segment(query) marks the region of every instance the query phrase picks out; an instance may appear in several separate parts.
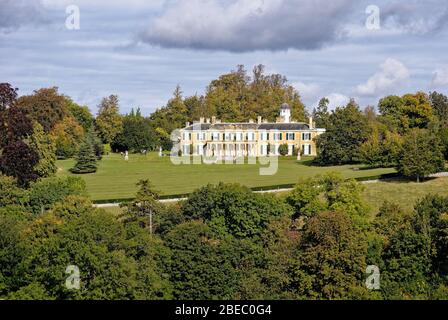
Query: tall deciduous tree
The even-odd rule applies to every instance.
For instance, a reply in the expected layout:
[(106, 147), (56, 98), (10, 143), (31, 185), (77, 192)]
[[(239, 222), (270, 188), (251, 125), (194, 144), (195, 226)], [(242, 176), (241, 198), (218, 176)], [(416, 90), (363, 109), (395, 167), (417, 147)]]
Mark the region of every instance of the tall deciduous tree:
[(328, 111), (329, 99), (327, 98), (323, 98), (319, 101), (317, 109), (314, 109), (313, 113), (313, 117), (317, 127), (320, 128), (326, 128), (329, 126), (329, 122), (330, 112)]
[(79, 150), (80, 145), (85, 137), (85, 133), (83, 128), (79, 124), (72, 116), (65, 117), (61, 122), (57, 123), (50, 133), (54, 140), (56, 145), (56, 154), (58, 158), (63, 159), (70, 158), (77, 154)]
[(54, 87), (52, 88), (45, 88), (37, 90), (31, 95), (27, 96), (23, 96), (18, 99), (18, 105), (29, 117), (33, 121), (39, 122), (43, 127), (45, 132), (48, 133), (54, 128), (56, 124), (64, 119), (69, 113), (66, 98), (62, 95), (58, 93), (58, 87)]
[(398, 164), (398, 169), (404, 176), (409, 177), (416, 178), (419, 183), (420, 179), (444, 169), (444, 159), (440, 141), (437, 136), (436, 136), (427, 130), (421, 129), (413, 129), (405, 136), (403, 146), (403, 152)]
[(122, 131), (122, 127), (123, 123), (122, 117), (119, 113), (119, 100), (117, 95), (111, 95), (103, 99), (99, 106), (97, 117), (95, 123), (97, 130), (104, 143), (111, 143), (116, 136)]
[(5, 174), (16, 178), (20, 186), (28, 186), (30, 182), (35, 180), (39, 177), (35, 169), (35, 168), (39, 161), (39, 157), (36, 151), (34, 150), (21, 140), (16, 140), (9, 142), (4, 148), (0, 160), (0, 169)]
[(367, 121), (365, 117), (354, 100), (351, 100), (349, 104), (343, 108), (338, 108), (330, 115), (326, 133), (320, 135), (317, 139), (318, 156), (315, 161), (321, 165), (329, 165), (351, 163), (359, 161), (359, 148), (368, 138), (369, 131), (367, 125)]
[(32, 135), (29, 141), (29, 146), (34, 149), (38, 153), (39, 161), (35, 168), (37, 174), (41, 177), (48, 177), (53, 175), (57, 172), (56, 159), (56, 146), (54, 141), (52, 137), (44, 133), (43, 127), (39, 123), (35, 122), (34, 125), (34, 130)]

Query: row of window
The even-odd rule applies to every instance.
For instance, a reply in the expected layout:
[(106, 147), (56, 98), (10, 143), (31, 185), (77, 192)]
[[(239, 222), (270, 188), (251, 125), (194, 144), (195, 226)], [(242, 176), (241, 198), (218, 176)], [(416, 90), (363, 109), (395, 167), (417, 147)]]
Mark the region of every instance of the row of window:
[[(211, 141), (255, 141), (255, 132), (239, 133), (224, 133), (213, 132), (211, 135)], [(269, 141), (271, 136), (274, 141), (279, 141), (283, 140), (284, 135), (287, 141), (294, 141), (296, 138), (296, 133), (274, 133), (262, 132), (260, 135), (260, 141)], [(205, 131), (200, 133), (196, 133), (196, 139), (200, 141), (206, 141), (206, 135)], [(311, 141), (311, 133), (302, 133), (302, 141)], [(183, 140), (192, 140), (192, 133), (185, 132), (183, 136)]]
[[(221, 153), (229, 152), (233, 152), (239, 155), (245, 152), (252, 153), (252, 149), (251, 146), (247, 146), (248, 150), (244, 150), (244, 148), (239, 148), (237, 144), (234, 150), (232, 149), (227, 149), (226, 151), (220, 146), (218, 146), (217, 150), (213, 149), (215, 151)], [(267, 145), (261, 145), (259, 151), (261, 152), (258, 154), (263, 156), (269, 153), (273, 153), (275, 155), (279, 155), (279, 146), (277, 145), (272, 146), (268, 147)], [(312, 155), (312, 146), (308, 144), (304, 144), (306, 145), (302, 145), (302, 151), (304, 155)], [(198, 144), (195, 148), (195, 154), (200, 155), (204, 155), (204, 147)], [(188, 145), (184, 145), (182, 149), (183, 154), (190, 154), (192, 146)], [(294, 154), (295, 149), (295, 145), (289, 145), (288, 154), (290, 155)]]

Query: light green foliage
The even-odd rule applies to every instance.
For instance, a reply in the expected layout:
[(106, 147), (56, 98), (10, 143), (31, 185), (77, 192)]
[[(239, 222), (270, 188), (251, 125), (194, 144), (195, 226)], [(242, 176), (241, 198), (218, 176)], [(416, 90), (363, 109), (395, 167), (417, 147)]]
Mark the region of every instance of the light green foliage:
[(320, 179), (312, 178), (307, 179), (299, 181), (295, 188), (291, 191), (287, 197), (288, 203), (294, 208), (295, 212), (295, 218), (302, 216), (311, 217), (322, 211), (326, 210), (328, 206), (326, 202), (320, 196), (323, 191), (322, 185), (320, 183)]
[(122, 131), (123, 127), (123, 122), (122, 117), (119, 113), (119, 101), (117, 95), (112, 95), (108, 97), (103, 99), (99, 106), (98, 114), (95, 120), (95, 124), (98, 131), (99, 135), (102, 139), (104, 143), (111, 143), (116, 136)]
[(0, 174), (0, 207), (11, 205), (18, 205), (24, 202), (24, 197), (25, 199), (26, 193), (24, 189), (19, 188), (15, 179), (11, 177)]
[(30, 139), (29, 143), (30, 147), (34, 149), (37, 153), (39, 157), (39, 161), (35, 168), (35, 170), (40, 177), (49, 177), (53, 175), (57, 172), (56, 160), (56, 146), (54, 140), (51, 136), (45, 134), (43, 127), (39, 123), (35, 122), (34, 125), (34, 130), (33, 134)]
[(336, 173), (332, 173), (311, 179), (300, 181), (291, 193), (287, 197), (287, 201), (295, 209), (295, 217), (303, 216), (308, 217), (314, 216), (318, 213), (327, 210), (341, 212), (353, 219), (356, 225), (365, 225), (368, 211), (369, 210), (362, 197), (363, 186), (354, 180), (346, 180)]
[(401, 97), (395, 96), (389, 96), (380, 100), (378, 107), (385, 123), (387, 123), (401, 133), (404, 133), (408, 130), (414, 128), (428, 128), (429, 123), (433, 120), (434, 115), (428, 95), (422, 92), (418, 92), (415, 94), (407, 94)]
[(52, 207), (56, 203), (65, 199), (67, 196), (72, 195), (86, 196), (86, 187), (85, 183), (82, 179), (73, 177), (67, 177), (65, 178), (52, 178), (39, 181), (31, 185), (28, 192), (29, 199), (27, 205), (34, 214), (38, 214)]
[(89, 132), (91, 130), (94, 123), (94, 118), (89, 109), (87, 106), (81, 106), (72, 101), (70, 98), (66, 98), (69, 111), (71, 114), (84, 129), (85, 132)]

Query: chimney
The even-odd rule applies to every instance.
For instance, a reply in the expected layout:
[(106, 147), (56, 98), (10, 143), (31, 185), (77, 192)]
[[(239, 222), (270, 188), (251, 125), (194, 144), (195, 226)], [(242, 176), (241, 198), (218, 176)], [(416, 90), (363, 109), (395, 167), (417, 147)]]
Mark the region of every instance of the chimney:
[(314, 124), (313, 119), (311, 116), (309, 119), (309, 127), (310, 129), (314, 129)]
[(258, 124), (262, 124), (262, 117), (260, 116), (258, 116)]
[(211, 123), (214, 124), (216, 123), (216, 116), (213, 116), (211, 119)]
[(249, 121), (250, 124), (253, 124), (254, 122), (253, 118), (252, 120), (251, 118)]
[(201, 117), (199, 121), (199, 123), (203, 124), (204, 122), (204, 117)]
[(188, 122), (186, 122), (186, 127), (189, 127), (190, 125), (190, 123)]
[(210, 124), (210, 118), (206, 118), (206, 123), (209, 124)]

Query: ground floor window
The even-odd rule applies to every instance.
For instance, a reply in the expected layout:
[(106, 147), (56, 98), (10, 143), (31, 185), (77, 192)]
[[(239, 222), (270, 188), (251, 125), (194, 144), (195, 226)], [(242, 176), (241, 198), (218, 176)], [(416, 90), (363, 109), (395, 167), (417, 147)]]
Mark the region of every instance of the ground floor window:
[(304, 155), (311, 155), (312, 153), (312, 149), (311, 145), (307, 144), (305, 144), (304, 146), (303, 144), (302, 150)]

